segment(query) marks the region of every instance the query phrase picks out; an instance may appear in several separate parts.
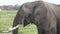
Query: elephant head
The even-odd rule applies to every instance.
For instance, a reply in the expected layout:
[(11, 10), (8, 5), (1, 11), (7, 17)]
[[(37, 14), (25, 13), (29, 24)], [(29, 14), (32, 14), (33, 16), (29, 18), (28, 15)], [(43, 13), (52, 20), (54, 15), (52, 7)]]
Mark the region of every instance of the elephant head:
[[(32, 10), (30, 5), (30, 8), (26, 8), (29, 7), (25, 5), (27, 4), (22, 4), (24, 5), (21, 5), (15, 17), (13, 24), (13, 28), (20, 24), (23, 24), (24, 27), (31, 23), (32, 22), (31, 17), (31, 15), (27, 13), (32, 13), (30, 11)], [(18, 26), (16, 29), (12, 31), (12, 34), (18, 34)], [(29, 3), (28, 2), (28, 4), (29, 4)]]
[[(23, 24), (24, 27), (31, 23), (33, 23), (33, 19), (34, 21), (32, 11), (34, 6), (36, 5), (34, 5), (29, 2), (27, 3), (23, 3), (25, 4), (21, 5), (16, 15), (13, 23), (13, 27), (15, 27), (20, 24)], [(18, 34), (18, 28), (16, 28), (16, 29), (12, 31), (12, 34)], [(31, 19), (31, 17), (32, 17), (32, 18)]]
[[(13, 27), (16, 27), (17, 28), (12, 31), (13, 34), (18, 34), (18, 27), (15, 26), (19, 25), (19, 24), (23, 24), (24, 27), (27, 26), (28, 24), (33, 23), (37, 26), (37, 29), (38, 29), (38, 34), (45, 34), (46, 33), (46, 34), (51, 34), (52, 31), (51, 31), (51, 29), (53, 30), (52, 28), (55, 28), (54, 30), (55, 30), (55, 32), (54, 33), (56, 33), (56, 30), (55, 30), (56, 29), (56, 21), (54, 19), (55, 18), (55, 15), (53, 14), (52, 9), (50, 8), (51, 6), (50, 5), (53, 5), (53, 4), (46, 3), (46, 5), (45, 5), (45, 2), (42, 2), (43, 1), (29, 2), (22, 5), (20, 7), (17, 13), (13, 23)], [(52, 24), (54, 24), (54, 26)], [(51, 18), (53, 18), (51, 19)], [(51, 24), (51, 23), (53, 23)], [(49, 7), (50, 6), (50, 7)]]

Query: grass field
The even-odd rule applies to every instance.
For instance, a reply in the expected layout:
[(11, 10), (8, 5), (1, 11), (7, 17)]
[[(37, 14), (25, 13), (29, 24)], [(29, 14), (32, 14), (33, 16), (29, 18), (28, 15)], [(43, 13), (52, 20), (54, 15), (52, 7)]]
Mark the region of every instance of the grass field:
[[(16, 11), (10, 11), (4, 10), (6, 11), (0, 11), (0, 31), (6, 30), (9, 30), (7, 29), (12, 27), (12, 25), (13, 21), (16, 14)], [(21, 25), (20, 24), (19, 31), (18, 33), (21, 34), (37, 34), (37, 29), (35, 25), (34, 24), (30, 24), (28, 25), (25, 27), (24, 27)], [(12, 32), (6, 33), (2, 33), (0, 32), (0, 34), (12, 34)]]

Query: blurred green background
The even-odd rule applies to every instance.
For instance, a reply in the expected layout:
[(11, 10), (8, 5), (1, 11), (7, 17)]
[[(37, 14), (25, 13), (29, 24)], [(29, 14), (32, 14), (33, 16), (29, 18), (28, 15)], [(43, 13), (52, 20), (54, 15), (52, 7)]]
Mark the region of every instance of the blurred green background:
[[(0, 31), (6, 30), (7, 30), (12, 27), (13, 21), (15, 16), (17, 12), (13, 10), (4, 10), (0, 11)], [(18, 33), (21, 34), (37, 34), (37, 29), (35, 25), (34, 24), (30, 24), (28, 25), (25, 27), (24, 27), (21, 25), (20, 24), (19, 31)], [(12, 34), (12, 32), (6, 33), (2, 33), (0, 32), (0, 34)]]

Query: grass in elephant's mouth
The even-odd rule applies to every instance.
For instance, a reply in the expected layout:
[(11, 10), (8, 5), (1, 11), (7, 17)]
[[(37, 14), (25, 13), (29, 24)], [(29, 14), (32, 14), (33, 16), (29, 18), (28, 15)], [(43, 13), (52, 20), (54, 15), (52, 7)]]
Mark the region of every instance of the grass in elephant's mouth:
[[(12, 27), (12, 25), (15, 15), (16, 15), (16, 11), (0, 11), (0, 31), (7, 30), (7, 29)], [(21, 25), (20, 24), (19, 31), (18, 33), (21, 34), (37, 34), (37, 29), (35, 25), (33, 24), (29, 24), (28, 26), (24, 27)], [(11, 32), (9, 33), (4, 33), (5, 34), (13, 34)], [(0, 32), (0, 34), (1, 34), (1, 33)], [(3, 34), (3, 33), (2, 33), (2, 34)]]

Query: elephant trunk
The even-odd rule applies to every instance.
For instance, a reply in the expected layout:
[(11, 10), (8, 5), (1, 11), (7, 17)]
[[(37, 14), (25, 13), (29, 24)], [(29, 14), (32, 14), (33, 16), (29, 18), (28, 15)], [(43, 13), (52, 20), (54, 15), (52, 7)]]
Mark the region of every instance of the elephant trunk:
[(12, 34), (18, 34), (18, 31), (19, 27), (18, 29), (19, 25), (20, 24), (24, 24), (22, 23), (24, 18), (23, 19), (23, 15), (19, 14), (19, 12), (18, 12), (14, 20), (12, 27), (13, 31), (12, 29)]

